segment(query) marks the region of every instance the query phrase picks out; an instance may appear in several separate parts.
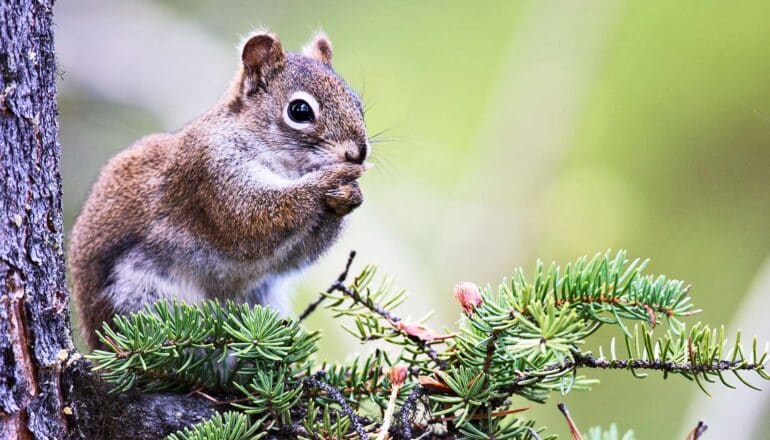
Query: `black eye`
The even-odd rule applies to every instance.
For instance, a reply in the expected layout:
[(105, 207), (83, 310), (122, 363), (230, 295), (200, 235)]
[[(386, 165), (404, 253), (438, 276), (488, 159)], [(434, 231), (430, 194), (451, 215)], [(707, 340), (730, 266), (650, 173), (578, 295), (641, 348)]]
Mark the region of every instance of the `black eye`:
[(309, 123), (314, 121), (315, 116), (311, 107), (309, 103), (301, 99), (297, 99), (290, 102), (288, 108), (288, 114), (292, 121), (299, 123)]

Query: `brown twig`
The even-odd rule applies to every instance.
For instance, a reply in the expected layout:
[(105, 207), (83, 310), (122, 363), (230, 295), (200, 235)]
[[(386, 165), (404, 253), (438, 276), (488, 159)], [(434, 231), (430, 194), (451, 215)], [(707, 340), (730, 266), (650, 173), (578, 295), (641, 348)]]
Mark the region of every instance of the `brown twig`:
[(325, 392), (328, 397), (336, 402), (340, 407), (340, 411), (348, 417), (350, 421), (352, 430), (356, 432), (361, 440), (369, 439), (364, 428), (362, 419), (355, 413), (349, 405), (346, 399), (339, 390), (327, 383), (321, 380), (324, 375), (320, 372), (315, 375), (304, 379), (302, 383), (306, 386), (314, 388)]
[(336, 291), (343, 293), (357, 303), (362, 305), (383, 318), (389, 322), (396, 332), (400, 333), (414, 341), (423, 352), (436, 364), (438, 368), (444, 370), (448, 368), (447, 362), (439, 357), (437, 351), (430, 346), (430, 341), (426, 341), (400, 329), (398, 325), (403, 320), (378, 304), (370, 303), (364, 300), (358, 292), (347, 287), (345, 284), (349, 271), (357, 251), (351, 251), (346, 266), (344, 270), (332, 285), (303, 311), (298, 319), (300, 322), (312, 313), (323, 302), (326, 297), (325, 295)]
[(686, 440), (696, 440), (700, 439), (703, 434), (708, 429), (708, 425), (706, 425), (702, 420), (687, 434)]
[(397, 364), (392, 367), (389, 373), (389, 377), (391, 382), (391, 391), (385, 414), (383, 416), (380, 431), (375, 440), (386, 440), (389, 435), (389, 431), (397, 401), (399, 391), (403, 385), (408, 373), (407, 367), (402, 364)]
[[(351, 266), (356, 255), (356, 251), (352, 250), (349, 254), (346, 265), (343, 271), (336, 280), (324, 293), (328, 294), (342, 287), (344, 288), (344, 283), (349, 273)], [(317, 299), (310, 303), (300, 315), (298, 319), (299, 323), (305, 319), (316, 310), (319, 305), (327, 298), (322, 293)]]
[(195, 395), (201, 396), (202, 397), (212, 402), (217, 405), (221, 405), (225, 403), (224, 402), (219, 400), (212, 396), (202, 391), (202, 389), (198, 388), (194, 389), (188, 393), (188, 396)]
[(487, 344), (485, 357), (483, 365), (483, 373), (489, 373), (491, 365), (492, 358), (496, 347), (496, 343), (500, 336), (501, 332), (498, 330), (493, 330), (489, 340)]
[(402, 319), (377, 304), (369, 304), (361, 297), (359, 293), (342, 284), (336, 285), (336, 284), (330, 289), (340, 291), (358, 303), (363, 305), (368, 309), (385, 319), (392, 322), (400, 322)]
[(564, 416), (568, 424), (572, 438), (574, 440), (583, 440), (583, 437), (573, 420), (565, 404), (560, 402), (557, 406)]
[(427, 391), (420, 385), (415, 386), (407, 397), (399, 412), (397, 417), (401, 425), (401, 437), (405, 439), (409, 439), (413, 438), (412, 433), (412, 424), (413, 422), (412, 417), (416, 410), (417, 402)]
[[(445, 370), (449, 367), (445, 359), (441, 359), (436, 351), (431, 345), (433, 343), (439, 343), (456, 336), (455, 334), (449, 335), (438, 335), (432, 330), (420, 324), (408, 324), (396, 317), (397, 321), (390, 321), (393, 330), (414, 342), (437, 366), (440, 370)], [(390, 314), (391, 318), (394, 315)]]
[(128, 353), (127, 353), (118, 346), (109, 336), (105, 335), (104, 334), (103, 340), (115, 351), (117, 359), (124, 359), (128, 357)]

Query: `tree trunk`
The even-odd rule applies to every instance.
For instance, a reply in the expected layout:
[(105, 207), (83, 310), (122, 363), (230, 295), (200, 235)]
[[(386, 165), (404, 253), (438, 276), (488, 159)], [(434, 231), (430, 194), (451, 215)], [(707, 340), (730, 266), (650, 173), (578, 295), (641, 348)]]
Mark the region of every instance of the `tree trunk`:
[(131, 438), (158, 438), (211, 415), (213, 405), (200, 399), (171, 395), (145, 395), (130, 393), (120, 396), (106, 396), (107, 388), (74, 349), (70, 338), (68, 296), (65, 281), (62, 223), (60, 163), (56, 97), (56, 67), (53, 39), (52, 0), (0, 0), (0, 439)]
[(0, 2), (0, 165), (0, 286), (2, 293), (0, 304), (0, 408), (2, 412), (2, 434), (10, 438), (63, 438), (66, 433), (60, 377), (61, 363), (71, 348), (68, 326), (68, 299), (64, 281), (59, 163), (60, 155), (57, 119), (55, 71), (51, 1), (12, 0)]

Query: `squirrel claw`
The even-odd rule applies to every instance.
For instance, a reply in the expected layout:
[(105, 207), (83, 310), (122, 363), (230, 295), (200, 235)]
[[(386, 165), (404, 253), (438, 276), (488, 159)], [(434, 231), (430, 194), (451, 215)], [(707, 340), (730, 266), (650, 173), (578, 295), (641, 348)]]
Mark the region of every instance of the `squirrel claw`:
[(331, 190), (326, 193), (325, 200), (326, 207), (334, 214), (341, 217), (348, 214), (363, 203), (363, 196), (357, 182), (354, 181), (349, 183), (342, 185), (335, 189)]

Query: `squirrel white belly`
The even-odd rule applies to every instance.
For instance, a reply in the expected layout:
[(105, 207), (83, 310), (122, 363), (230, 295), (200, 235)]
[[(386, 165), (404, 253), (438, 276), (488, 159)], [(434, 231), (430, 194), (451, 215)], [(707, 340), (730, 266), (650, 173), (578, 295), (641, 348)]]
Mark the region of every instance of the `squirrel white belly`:
[(104, 167), (73, 229), (69, 260), (76, 302), (86, 340), (90, 348), (99, 345), (94, 332), (114, 315), (132, 312), (160, 298), (175, 298), (191, 303), (217, 298), (282, 307), (285, 297), (277, 289), (285, 278), (312, 263), (336, 241), (347, 214), (364, 202), (357, 180), (365, 171), (369, 147), (360, 99), (332, 69), (332, 47), (325, 35), (317, 35), (301, 53), (285, 53), (277, 37), (262, 31), (248, 37), (242, 47), (240, 67), (226, 95), (210, 110), (177, 133), (149, 135), (116, 156)]

